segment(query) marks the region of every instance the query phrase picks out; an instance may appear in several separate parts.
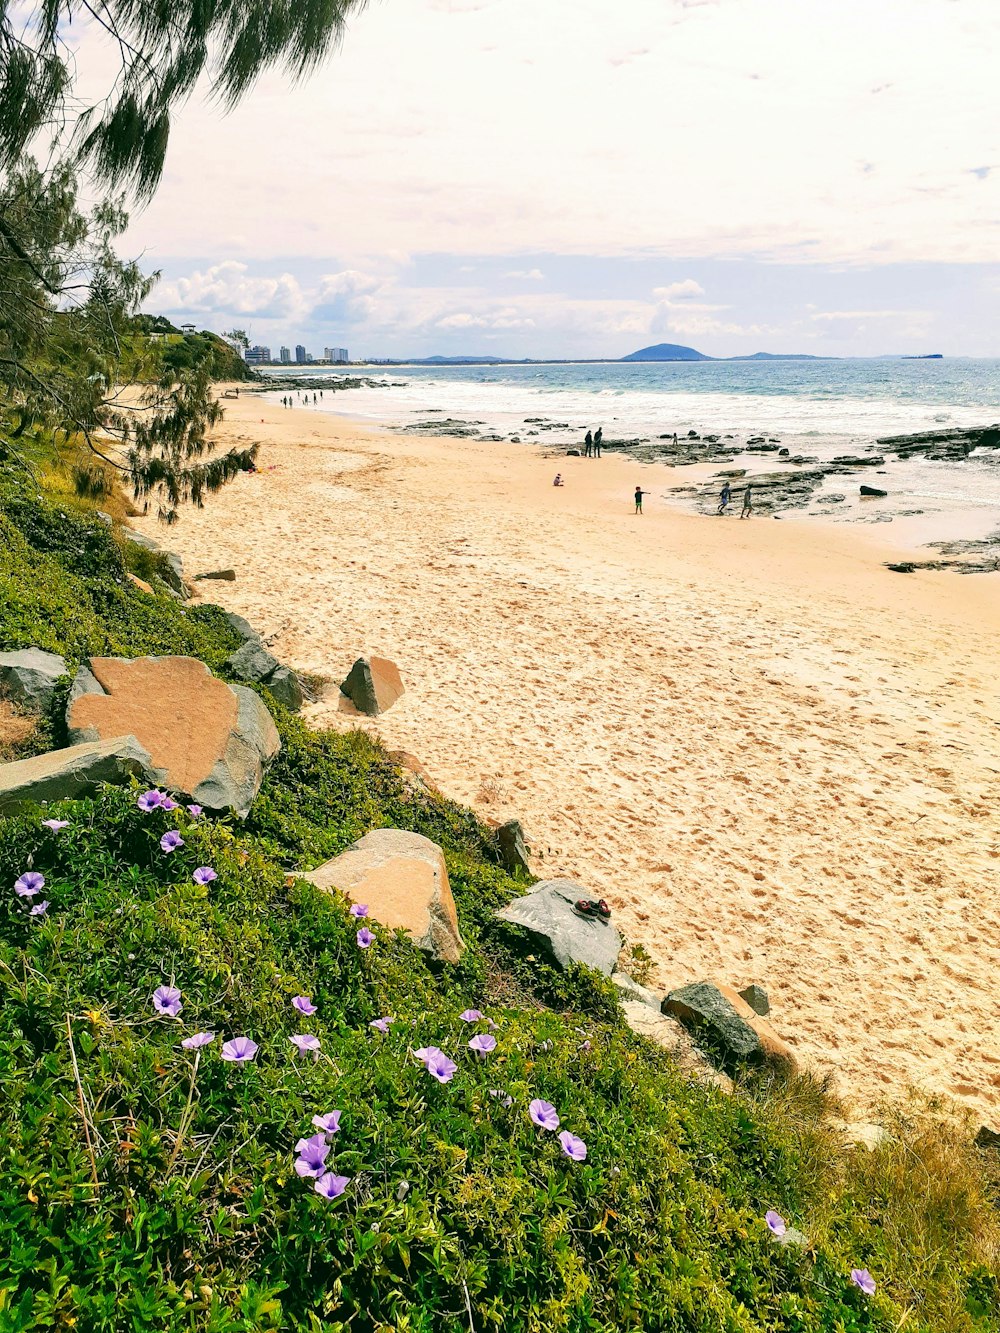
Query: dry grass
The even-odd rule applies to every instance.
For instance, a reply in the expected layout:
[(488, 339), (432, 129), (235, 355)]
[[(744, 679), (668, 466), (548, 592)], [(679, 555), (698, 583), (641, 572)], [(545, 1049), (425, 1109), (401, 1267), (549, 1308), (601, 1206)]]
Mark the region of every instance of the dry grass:
[(22, 756), (28, 741), (34, 734), (36, 727), (36, 720), (22, 714), (8, 701), (0, 696), (0, 763), (7, 763)]

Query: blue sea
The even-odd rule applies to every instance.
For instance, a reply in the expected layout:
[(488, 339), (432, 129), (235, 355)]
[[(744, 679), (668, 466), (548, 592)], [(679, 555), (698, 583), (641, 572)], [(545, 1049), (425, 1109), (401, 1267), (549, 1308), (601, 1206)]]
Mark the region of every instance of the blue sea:
[[(653, 439), (668, 432), (731, 435), (737, 442), (759, 435), (777, 439), (792, 452), (824, 460), (841, 454), (874, 451), (879, 436), (1000, 423), (1000, 361), (975, 359), (908, 360), (876, 359), (471, 366), (371, 366), (347, 372), (371, 378), (380, 385), (326, 394), (317, 408), (392, 428), (445, 417), (473, 423), (480, 434), (519, 438), (526, 447), (563, 448), (578, 444), (586, 430), (602, 426), (607, 439)], [(979, 451), (961, 463), (887, 460), (881, 481), (861, 477), (890, 491), (891, 500), (876, 511), (850, 504), (837, 517), (842, 521), (892, 521), (920, 536), (985, 536), (1000, 526), (1000, 451)], [(775, 459), (749, 454), (734, 461), (752, 471), (773, 470)], [(327, 367), (298, 368), (303, 382), (333, 373)], [(728, 463), (678, 470), (706, 478)], [(826, 489), (853, 490), (845, 477), (830, 478)], [(534, 417), (556, 426), (531, 437)]]

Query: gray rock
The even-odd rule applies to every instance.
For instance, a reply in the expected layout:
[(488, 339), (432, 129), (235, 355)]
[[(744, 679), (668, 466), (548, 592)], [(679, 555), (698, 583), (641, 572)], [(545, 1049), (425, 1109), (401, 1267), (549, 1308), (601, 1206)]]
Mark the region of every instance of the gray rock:
[(685, 986), (669, 993), (662, 1003), (662, 1012), (674, 1015), (694, 1030), (705, 1032), (726, 1056), (738, 1063), (759, 1059), (760, 1043), (756, 1033), (713, 984), (702, 982)]
[(261, 635), (251, 626), (247, 620), (236, 613), (219, 608), (223, 610), (223, 616), (233, 630), (247, 643), (261, 641)]
[(625, 972), (617, 971), (612, 974), (611, 980), (622, 992), (621, 1003), (634, 1002), (642, 1003), (658, 1011), (660, 1010), (661, 999), (637, 982)]
[(42, 715), (48, 714), (56, 686), (60, 678), (68, 674), (65, 660), (60, 656), (35, 648), (0, 653), (0, 691), (9, 699), (31, 713)]
[(517, 819), (511, 819), (499, 827), (497, 833), (502, 863), (510, 874), (521, 872), (530, 873), (527, 848), (524, 841), (522, 825)]
[(99, 521), (109, 527), (113, 526), (113, 521), (112, 516), (103, 511), (97, 510), (96, 515)]
[(590, 891), (568, 879), (555, 879), (542, 882), (497, 914), (499, 918), (511, 924), (525, 928), (563, 969), (578, 962), (609, 976), (613, 973), (622, 945), (622, 938), (611, 924), (598, 918), (585, 918), (576, 914), (572, 905), (579, 899), (591, 897)]
[(860, 485), (860, 494), (865, 497), (885, 498), (889, 493), (884, 490), (866, 485)]
[(363, 657), (356, 660), (340, 690), (362, 714), (376, 716), (391, 707), (405, 691), (398, 668), (391, 660), (375, 657)]
[(752, 984), (739, 991), (740, 996), (756, 1014), (765, 1017), (770, 1013), (770, 1006), (767, 992), (757, 984)]
[(710, 1084), (731, 1095), (734, 1088), (732, 1080), (725, 1074), (715, 1070), (710, 1063), (696, 1048), (687, 1032), (677, 1019), (658, 1012), (639, 1000), (625, 1000), (622, 1005), (623, 1019), (631, 1031), (664, 1049), (684, 1072), (701, 1082)]
[(244, 686), (233, 685), (229, 687), (238, 698), (237, 725), (230, 735), (224, 752), (207, 777), (197, 785), (192, 793), (193, 800), (207, 808), (217, 810), (233, 809), (241, 817), (245, 817), (260, 788), (264, 768), (281, 749), (280, 737), (271, 716), (258, 694)]
[(985, 1125), (980, 1128), (975, 1137), (974, 1142), (977, 1147), (984, 1149), (990, 1149), (1000, 1151), (1000, 1132), (992, 1129)]
[(224, 664), (224, 668), (241, 680), (252, 682), (265, 682), (280, 666), (278, 659), (265, 649), (259, 640), (251, 640), (227, 658)]
[(126, 527), (121, 527), (121, 535), (124, 539), (142, 547), (150, 551), (158, 552), (162, 549), (155, 540), (146, 536), (146, 535)]
[(31, 758), (0, 766), (0, 813), (9, 815), (31, 805), (91, 795), (101, 784), (126, 785), (134, 776), (149, 784), (157, 783), (161, 776), (148, 753), (132, 735), (68, 747)]
[(291, 711), (296, 711), (300, 709), (304, 700), (304, 693), (298, 677), (288, 666), (281, 665), (276, 669), (265, 683), (266, 687), (278, 702), (282, 704)]
[(212, 580), (236, 582), (236, 573), (234, 569), (230, 568), (225, 569), (203, 572), (194, 576), (196, 581), (205, 580)]

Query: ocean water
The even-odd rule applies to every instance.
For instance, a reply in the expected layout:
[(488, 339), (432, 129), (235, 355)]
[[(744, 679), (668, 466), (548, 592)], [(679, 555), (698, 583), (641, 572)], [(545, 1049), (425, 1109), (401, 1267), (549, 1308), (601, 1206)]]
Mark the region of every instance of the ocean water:
[[(873, 451), (877, 437), (1000, 422), (1000, 360), (946, 359), (936, 360), (893, 359), (490, 366), (375, 366), (348, 372), (370, 378), (380, 385), (328, 393), (316, 408), (398, 428), (439, 417), (466, 420), (482, 435), (518, 436), (527, 447), (571, 447), (579, 444), (586, 430), (603, 426), (606, 439), (652, 438), (672, 432), (732, 435), (737, 443), (757, 435), (779, 439), (791, 452), (825, 460), (841, 454)], [(859, 477), (890, 491), (890, 501), (874, 508), (855, 504), (855, 478), (831, 477), (823, 490), (851, 494), (834, 521), (894, 522), (902, 542), (984, 536), (1000, 527), (1000, 451), (979, 451), (961, 463), (935, 463), (922, 459), (897, 461), (888, 456), (881, 480)], [(775, 458), (748, 454), (728, 463), (681, 470), (699, 481), (728, 466), (746, 466), (749, 472), (774, 471)], [(328, 368), (310, 367), (296, 370), (303, 383), (332, 374)], [(557, 426), (532, 436), (532, 417)], [(817, 515), (815, 504), (788, 517)]]

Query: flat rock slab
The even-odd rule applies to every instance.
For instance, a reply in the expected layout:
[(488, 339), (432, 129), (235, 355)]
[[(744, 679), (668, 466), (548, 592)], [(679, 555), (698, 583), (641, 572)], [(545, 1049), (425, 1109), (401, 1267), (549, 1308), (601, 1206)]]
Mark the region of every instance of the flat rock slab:
[(216, 812), (231, 809), (245, 816), (261, 785), (264, 765), (280, 750), (280, 741), (274, 723), (258, 695), (243, 686), (230, 686), (215, 678), (203, 662), (185, 657), (152, 657), (136, 659), (92, 658), (77, 674), (66, 715), (70, 741), (83, 743), (126, 734), (134, 735), (151, 757), (158, 783)]
[(41, 715), (47, 714), (59, 679), (67, 674), (66, 661), (60, 656), (35, 648), (0, 653), (0, 691), (10, 700), (29, 712)]
[(623, 1005), (628, 1002), (640, 1002), (659, 1012), (661, 1003), (661, 998), (637, 982), (628, 974), (622, 971), (616, 971), (611, 978), (612, 982), (617, 986), (622, 993), (619, 999)]
[(622, 946), (622, 938), (611, 924), (598, 918), (585, 918), (578, 915), (573, 906), (577, 900), (593, 896), (583, 886), (567, 879), (554, 879), (539, 883), (528, 894), (516, 899), (498, 914), (500, 919), (528, 930), (561, 967), (566, 968), (575, 963), (580, 963), (611, 977)]
[(458, 962), (465, 948), (459, 930), (456, 910), (441, 847), (421, 835), (397, 829), (378, 829), (364, 836), (343, 853), (303, 877), (323, 890), (337, 889), (351, 897), (354, 902), (367, 905), (370, 916), (388, 928), (405, 930), (419, 948), (442, 962)]
[(699, 982), (671, 991), (662, 1002), (662, 1012), (675, 1016), (697, 1035), (706, 1035), (727, 1065), (758, 1064), (768, 1061), (796, 1069), (796, 1061), (793, 1051), (774, 1031), (766, 1019), (757, 1014), (735, 990), (725, 985), (707, 982)]
[(362, 714), (376, 716), (391, 707), (404, 694), (404, 687), (398, 668), (391, 660), (375, 657), (362, 657), (356, 661), (341, 687), (341, 691)]
[(12, 814), (30, 805), (91, 795), (101, 784), (125, 785), (134, 777), (151, 784), (158, 780), (150, 755), (133, 736), (119, 736), (110, 739), (76, 745), (0, 766), (0, 814)]

